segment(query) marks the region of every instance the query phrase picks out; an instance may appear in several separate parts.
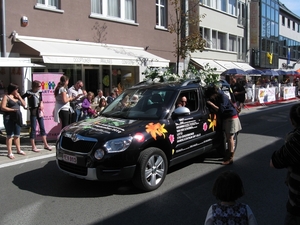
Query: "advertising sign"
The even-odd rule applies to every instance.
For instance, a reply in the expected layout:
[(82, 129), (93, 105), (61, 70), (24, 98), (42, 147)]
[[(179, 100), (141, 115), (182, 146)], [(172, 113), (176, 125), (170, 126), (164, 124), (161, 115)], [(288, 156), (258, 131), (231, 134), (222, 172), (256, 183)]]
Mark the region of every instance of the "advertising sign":
[[(45, 128), (47, 135), (47, 139), (50, 140), (56, 140), (57, 137), (61, 129), (61, 124), (56, 124), (58, 123), (54, 122), (54, 118), (53, 113), (55, 105), (55, 100), (54, 91), (60, 79), (60, 77), (64, 74), (60, 73), (33, 73), (33, 80), (37, 80), (41, 82), (42, 90), (42, 95), (44, 106), (44, 122)], [(41, 139), (40, 135), (39, 137), (40, 131), (39, 126), (37, 124), (37, 139)]]
[(284, 100), (288, 99), (295, 98), (295, 86), (287, 86), (289, 87), (284, 87), (283, 90), (283, 99), (286, 99)]
[(263, 88), (258, 90), (258, 95), (259, 103), (266, 103), (276, 101), (276, 92), (274, 87), (269, 87), (271, 88)]

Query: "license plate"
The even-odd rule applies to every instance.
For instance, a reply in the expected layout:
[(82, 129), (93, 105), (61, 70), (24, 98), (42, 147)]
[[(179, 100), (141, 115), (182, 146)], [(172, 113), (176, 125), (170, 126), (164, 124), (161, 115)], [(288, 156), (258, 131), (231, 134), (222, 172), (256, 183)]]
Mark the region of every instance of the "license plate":
[(65, 162), (74, 163), (72, 164), (77, 164), (77, 157), (76, 156), (66, 155), (68, 154), (63, 154), (63, 159)]

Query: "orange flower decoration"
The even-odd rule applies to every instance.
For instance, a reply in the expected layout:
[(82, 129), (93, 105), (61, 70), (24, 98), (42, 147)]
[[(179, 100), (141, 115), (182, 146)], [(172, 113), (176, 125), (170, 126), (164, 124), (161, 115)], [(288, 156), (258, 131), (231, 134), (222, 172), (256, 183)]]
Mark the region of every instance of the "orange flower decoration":
[(216, 115), (215, 113), (213, 119), (211, 113), (210, 115), (210, 119), (208, 119), (209, 124), (210, 122), (209, 126), (209, 130), (211, 127), (214, 132), (214, 129), (217, 125)]
[(156, 141), (157, 135), (159, 136), (163, 136), (165, 139), (165, 133), (167, 133), (167, 130), (163, 127), (165, 127), (165, 124), (161, 125), (163, 124), (158, 123), (154, 124), (155, 123), (150, 123), (144, 127), (146, 127), (146, 132), (149, 133)]

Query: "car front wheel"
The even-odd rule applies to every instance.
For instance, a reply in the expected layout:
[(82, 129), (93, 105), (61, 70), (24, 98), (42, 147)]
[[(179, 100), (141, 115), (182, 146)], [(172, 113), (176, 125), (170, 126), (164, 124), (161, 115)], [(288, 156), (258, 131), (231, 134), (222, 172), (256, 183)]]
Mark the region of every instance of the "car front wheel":
[(145, 149), (140, 155), (137, 164), (136, 172), (133, 181), (134, 185), (139, 188), (145, 191), (151, 191), (156, 189), (160, 187), (164, 180), (167, 172), (167, 168), (168, 164), (167, 159), (164, 152), (161, 150), (157, 148), (151, 147), (152, 148)]

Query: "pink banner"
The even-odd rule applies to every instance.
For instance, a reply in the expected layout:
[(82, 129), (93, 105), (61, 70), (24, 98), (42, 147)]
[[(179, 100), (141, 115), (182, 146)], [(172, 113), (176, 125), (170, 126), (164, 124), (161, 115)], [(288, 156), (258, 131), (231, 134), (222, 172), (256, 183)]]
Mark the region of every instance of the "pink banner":
[[(42, 95), (44, 106), (44, 122), (45, 128), (47, 135), (47, 139), (50, 140), (56, 140), (56, 139), (58, 135), (61, 130), (61, 124), (56, 124), (58, 123), (54, 122), (53, 112), (55, 105), (55, 100), (54, 91), (56, 86), (60, 79), (60, 77), (64, 74), (60, 73), (33, 73), (33, 80), (37, 80), (41, 82), (42, 90)], [(37, 124), (37, 139), (41, 141), (41, 137), (39, 136), (40, 132), (39, 126)]]

